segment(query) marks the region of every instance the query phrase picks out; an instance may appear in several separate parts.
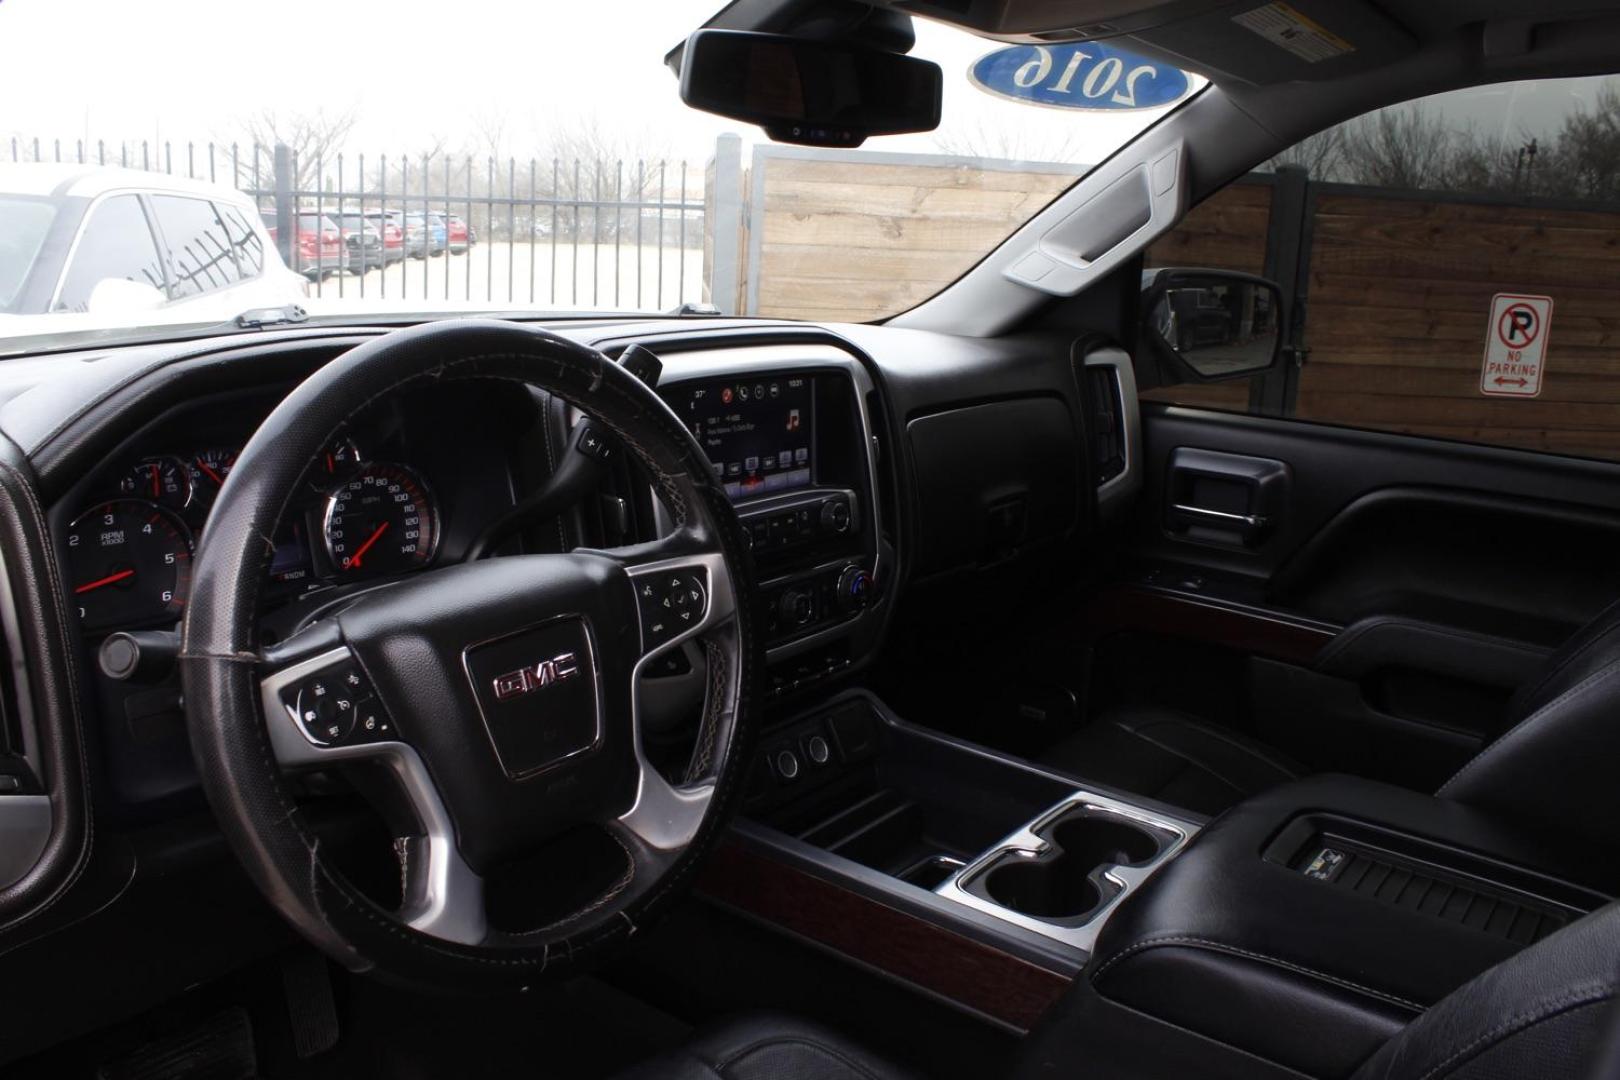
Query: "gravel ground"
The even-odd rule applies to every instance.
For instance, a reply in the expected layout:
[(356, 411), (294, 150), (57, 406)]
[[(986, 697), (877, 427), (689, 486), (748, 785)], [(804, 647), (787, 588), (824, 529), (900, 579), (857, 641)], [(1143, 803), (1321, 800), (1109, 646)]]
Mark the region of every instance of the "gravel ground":
[(350, 273), (333, 274), (309, 291), (327, 301), (347, 298), (476, 301), (545, 307), (666, 310), (684, 301), (700, 302), (703, 298), (703, 253), (701, 248), (643, 246), (641, 250), (627, 243), (616, 253), (612, 244), (574, 246), (570, 244), (489, 242), (476, 244), (470, 252), (423, 259), (408, 258), (383, 269), (373, 269), (362, 276)]

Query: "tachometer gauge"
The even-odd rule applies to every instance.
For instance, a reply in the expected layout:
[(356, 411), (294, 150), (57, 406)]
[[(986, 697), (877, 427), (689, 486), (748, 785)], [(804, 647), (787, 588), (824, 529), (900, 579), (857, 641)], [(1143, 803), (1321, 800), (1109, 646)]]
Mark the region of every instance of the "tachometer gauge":
[(120, 490), (123, 494), (150, 501), (174, 510), (182, 510), (192, 502), (194, 487), (190, 469), (179, 458), (170, 456), (154, 456), (140, 460), (121, 481)]
[(111, 500), (81, 513), (68, 527), (66, 540), (73, 592), (84, 627), (91, 630), (176, 620), (181, 616), (190, 582), (192, 546), (189, 531), (175, 515), (151, 501), (130, 498)]
[(424, 566), (432, 560), (438, 542), (439, 528), (437, 511), (424, 484), (408, 467), (390, 464), (368, 464), (329, 492), (324, 522), (325, 545), (333, 565), (342, 577), (396, 573)]

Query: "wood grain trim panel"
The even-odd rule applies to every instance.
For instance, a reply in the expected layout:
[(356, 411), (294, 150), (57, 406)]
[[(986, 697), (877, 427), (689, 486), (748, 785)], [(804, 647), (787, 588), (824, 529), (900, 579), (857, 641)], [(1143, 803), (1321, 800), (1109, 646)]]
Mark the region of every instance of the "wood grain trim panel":
[(700, 872), (696, 887), (705, 895), (996, 1020), (1022, 1032), (1026, 1032), (1068, 988), (1072, 978), (979, 942), (816, 876), (733, 841), (726, 841), (711, 855)]
[(1336, 636), (1337, 630), (1323, 625), (1218, 600), (1137, 587), (1114, 587), (1099, 594), (1088, 610), (1088, 628), (1092, 639), (1123, 631), (1137, 631), (1210, 642), (1243, 652), (1304, 665), (1312, 663), (1322, 648)]

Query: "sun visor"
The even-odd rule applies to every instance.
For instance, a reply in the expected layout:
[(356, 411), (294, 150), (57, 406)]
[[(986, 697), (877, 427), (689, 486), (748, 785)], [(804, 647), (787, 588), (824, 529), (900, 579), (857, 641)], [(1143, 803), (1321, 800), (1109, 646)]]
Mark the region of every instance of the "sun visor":
[(1238, 82), (1257, 85), (1331, 79), (1388, 64), (1418, 48), (1414, 36), (1366, 0), (1117, 0), (878, 0), (891, 7), (951, 22), (1000, 40), (1029, 43), (1129, 39), (1131, 48), (1220, 82)]
[(1389, 18), (1363, 0), (1297, 0), (1274, 2), (1233, 5), (1220, 10), (1164, 24), (1136, 35), (1137, 41), (1187, 70), (1199, 71), (1218, 83), (1233, 80), (1259, 85), (1332, 79), (1389, 64), (1418, 48), (1416, 39)]

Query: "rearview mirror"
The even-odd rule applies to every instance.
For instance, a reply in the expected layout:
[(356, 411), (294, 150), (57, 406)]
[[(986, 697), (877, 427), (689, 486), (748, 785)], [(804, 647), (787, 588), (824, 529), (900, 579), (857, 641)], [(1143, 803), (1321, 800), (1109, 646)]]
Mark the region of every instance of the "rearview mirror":
[(934, 130), (939, 124), (943, 82), (940, 68), (931, 62), (849, 43), (813, 41), (790, 36), (753, 32), (706, 29), (691, 34), (681, 60), (681, 99), (691, 107), (761, 126), (774, 141), (854, 148), (870, 136)]
[(1160, 361), (1162, 386), (1189, 381), (1217, 381), (1250, 376), (1270, 369), (1280, 355), (1282, 302), (1279, 286), (1265, 279), (1237, 272), (1195, 269), (1161, 269), (1144, 273), (1142, 338), (1148, 350)]

